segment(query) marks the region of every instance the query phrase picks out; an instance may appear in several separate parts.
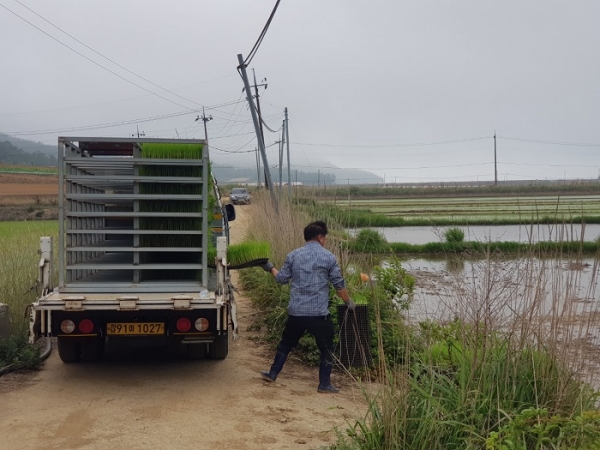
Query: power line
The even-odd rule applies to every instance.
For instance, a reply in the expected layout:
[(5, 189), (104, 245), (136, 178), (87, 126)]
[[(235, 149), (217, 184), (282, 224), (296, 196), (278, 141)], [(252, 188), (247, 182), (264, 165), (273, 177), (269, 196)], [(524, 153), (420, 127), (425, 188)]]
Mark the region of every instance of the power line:
[(53, 129), (38, 130), (7, 132), (2, 133), (13, 136), (28, 135), (35, 135), (54, 134), (58, 133), (76, 131), (109, 128), (118, 126), (127, 125), (146, 122), (181, 116), (191, 113), (188, 111), (183, 111), (164, 115), (118, 122), (114, 122), (101, 124), (73, 127)]
[(277, 133), (282, 130), (283, 125), (281, 126), (276, 130), (274, 130), (268, 126), (266, 122), (264, 121), (263, 117), (260, 117), (261, 121), (266, 128), (271, 132), (273, 133)]
[(250, 63), (257, 52), (266, 34), (274, 16), (281, 0), (277, 0), (275, 5), (267, 21), (256, 42), (248, 55), (242, 64), (247, 67)]
[[(17, 13), (0, 3), (0, 7), (1, 7), (38, 30), (55, 41), (97, 66), (108, 72), (133, 85), (151, 94), (176, 105), (187, 109), (194, 112), (198, 112), (195, 110), (172, 100), (148, 89), (125, 77), (99, 63), (90, 58), (42, 29)], [(194, 102), (186, 99), (188, 101)], [(175, 94), (179, 97), (179, 95)]]
[(158, 88), (179, 98), (183, 100), (188, 101), (195, 104), (199, 106), (204, 106), (192, 100), (182, 96), (163, 87), (134, 72), (108, 57), (97, 51), (77, 38), (67, 32), (42, 16), (32, 9), (25, 5), (19, 0), (13, 0), (15, 1), (41, 19), (69, 37), (82, 45), (101, 57), (110, 62), (129, 73)]
[(465, 167), (491, 165), (494, 163), (488, 162), (486, 163), (455, 164), (449, 165), (428, 166), (412, 167), (345, 167), (325, 166), (295, 165), (297, 167), (309, 167), (315, 169), (344, 170), (363, 170), (367, 171), (372, 170), (417, 170), (437, 168)]
[[(145, 95), (125, 98), (90, 104), (66, 107), (53, 109), (32, 111), (11, 112), (3, 113), (0, 112), (0, 116), (15, 115), (19, 115), (34, 114), (43, 113), (85, 108), (121, 102), (135, 100), (151, 96), (153, 94), (147, 94)], [(207, 83), (225, 78), (230, 77), (234, 75), (227, 75), (219, 77), (206, 80), (196, 83), (175, 88), (174, 90), (183, 89), (201, 84)]]
[(295, 144), (311, 146), (330, 147), (355, 148), (366, 148), (370, 149), (381, 148), (410, 147), (438, 145), (466, 142), (489, 139), (493, 136), (485, 136), (483, 137), (477, 137), (460, 139), (454, 140), (438, 141), (414, 143), (407, 143), (385, 144), (377, 145), (355, 144), (336, 144), (316, 143), (296, 142), (292, 142)]
[(538, 140), (522, 138), (505, 136), (496, 136), (500, 139), (516, 141), (525, 142), (535, 143), (539, 143), (553, 145), (579, 146), (584, 147), (600, 147), (600, 144), (596, 143), (582, 143), (568, 142), (554, 141)]
[[(124, 121), (98, 124), (86, 125), (75, 127), (70, 127), (51, 129), (29, 130), (3, 132), (4, 134), (16, 136), (23, 135), (39, 135), (59, 133), (67, 131), (71, 131), (88, 130), (106, 128), (158, 120), (190, 114), (189, 110), (162, 115), (143, 118), (132, 119)], [(229, 106), (240, 102), (240, 100), (236, 101), (232, 101), (206, 107), (206, 110), (218, 110), (217, 108), (225, 106)], [(190, 111), (197, 113), (201, 111), (192, 110)], [(230, 113), (224, 112), (226, 114)]]

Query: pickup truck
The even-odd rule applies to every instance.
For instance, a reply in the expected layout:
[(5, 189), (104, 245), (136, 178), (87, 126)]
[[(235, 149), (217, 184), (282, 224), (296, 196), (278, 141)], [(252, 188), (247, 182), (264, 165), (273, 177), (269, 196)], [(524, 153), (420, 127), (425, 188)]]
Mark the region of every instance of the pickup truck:
[[(115, 345), (137, 338), (162, 340), (186, 357), (223, 359), (227, 356), (230, 334), (237, 336), (236, 306), (227, 266), (228, 222), (236, 218), (233, 205), (222, 206), (216, 183), (210, 175), (208, 145), (204, 140), (86, 137), (60, 137), (58, 141), (59, 157), (59, 229), (57, 250), (50, 237), (42, 237), (39, 267), (42, 295), (31, 305), (30, 342), (42, 336), (56, 337), (60, 358), (67, 363), (101, 358), (107, 341)], [(58, 251), (56, 269), (53, 256)]]

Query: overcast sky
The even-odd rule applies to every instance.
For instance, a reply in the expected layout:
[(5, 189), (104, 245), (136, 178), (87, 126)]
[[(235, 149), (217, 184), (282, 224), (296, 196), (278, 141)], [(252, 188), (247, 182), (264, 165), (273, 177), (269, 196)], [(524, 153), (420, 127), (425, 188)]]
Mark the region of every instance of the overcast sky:
[[(280, 128), (285, 105), (289, 108), (292, 167), (303, 171), (311, 167), (334, 173), (330, 166), (367, 169), (389, 181), (494, 180), (493, 130), (497, 130), (498, 179), (597, 178), (600, 172), (600, 2), (596, 0), (499, 0), (495, 1), (431, 0), (283, 0), (250, 68), (255, 68), (258, 83), (267, 77), (268, 89), (260, 91), (264, 118), (272, 129)], [(237, 53), (248, 54), (275, 4), (275, 0), (167, 1), (147, 0), (0, 0), (0, 131), (54, 145), (58, 136), (128, 136), (139, 131), (150, 137), (204, 137), (201, 121), (195, 121), (203, 104), (213, 119), (207, 126), (213, 156), (217, 161), (236, 166), (253, 157), (256, 140), (237, 69)], [(277, 145), (268, 148), (271, 164), (277, 164)], [(272, 145), (280, 136), (267, 132), (267, 144)], [(54, 26), (60, 28), (91, 48), (72, 39)]]

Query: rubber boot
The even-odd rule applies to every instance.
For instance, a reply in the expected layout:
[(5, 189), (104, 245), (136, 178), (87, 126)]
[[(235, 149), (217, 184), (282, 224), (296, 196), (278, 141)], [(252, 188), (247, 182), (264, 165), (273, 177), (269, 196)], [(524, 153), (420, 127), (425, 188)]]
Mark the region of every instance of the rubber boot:
[(278, 375), (282, 370), (288, 355), (285, 353), (280, 352), (276, 352), (275, 358), (273, 363), (269, 371), (265, 371), (261, 372), (262, 378), (266, 381), (271, 382), (275, 381)]
[(338, 393), (339, 389), (335, 387), (331, 383), (331, 375), (333, 366), (331, 362), (325, 361), (321, 361), (319, 371), (319, 380), (318, 393)]

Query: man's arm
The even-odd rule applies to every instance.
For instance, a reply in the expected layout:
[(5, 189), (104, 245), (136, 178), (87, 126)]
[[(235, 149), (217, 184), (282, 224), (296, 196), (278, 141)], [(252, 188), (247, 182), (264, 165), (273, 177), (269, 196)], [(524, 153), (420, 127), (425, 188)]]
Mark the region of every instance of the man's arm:
[(291, 277), (291, 258), (289, 254), (280, 271), (274, 267), (272, 263), (268, 262), (262, 266), (263, 270), (269, 273), (275, 278), (278, 283), (283, 284), (288, 283)]
[(350, 299), (347, 289), (345, 287), (338, 290), (336, 290), (336, 294), (345, 302), (348, 302)]

